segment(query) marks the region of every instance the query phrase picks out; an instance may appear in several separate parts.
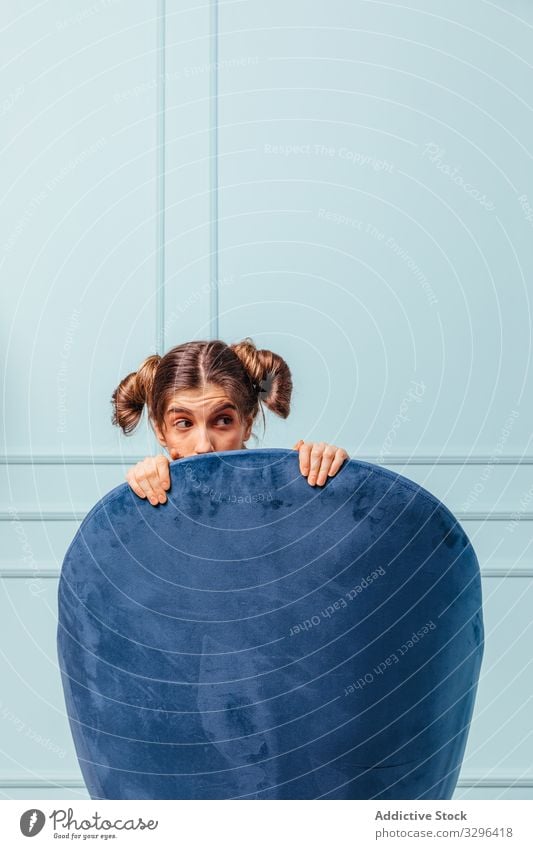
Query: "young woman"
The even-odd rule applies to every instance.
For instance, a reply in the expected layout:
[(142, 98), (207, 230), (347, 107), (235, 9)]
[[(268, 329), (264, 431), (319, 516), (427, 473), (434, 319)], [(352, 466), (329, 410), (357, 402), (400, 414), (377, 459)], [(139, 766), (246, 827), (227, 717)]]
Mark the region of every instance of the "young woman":
[[(139, 497), (148, 498), (151, 504), (165, 503), (170, 485), (169, 464), (171, 460), (204, 453), (243, 449), (252, 432), (252, 426), (262, 402), (274, 413), (285, 419), (289, 416), (292, 387), (291, 373), (286, 361), (270, 350), (258, 349), (249, 337), (239, 343), (228, 345), (221, 340), (188, 342), (174, 347), (163, 356), (153, 355), (144, 360), (138, 371), (127, 375), (112, 394), (113, 413), (112, 422), (128, 434), (135, 428), (146, 403), (150, 421), (160, 443), (169, 453), (170, 459), (163, 454), (147, 457), (128, 470), (126, 480)], [(293, 447), (299, 451), (300, 470), (310, 485), (323, 485), (328, 477), (336, 474), (349, 455), (344, 449), (322, 442), (307, 442), (301, 439)]]

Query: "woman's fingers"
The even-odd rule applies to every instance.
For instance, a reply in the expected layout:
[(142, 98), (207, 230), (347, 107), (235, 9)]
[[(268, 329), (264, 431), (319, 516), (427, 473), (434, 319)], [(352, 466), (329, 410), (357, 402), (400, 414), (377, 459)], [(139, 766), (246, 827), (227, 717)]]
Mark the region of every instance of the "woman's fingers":
[(326, 445), (322, 455), (322, 459), (319, 471), (317, 476), (316, 483), (321, 486), (325, 484), (327, 477), (330, 472), (337, 450), (336, 446), (330, 445)]
[(333, 459), (327, 472), (327, 476), (333, 476), (337, 473), (349, 456), (345, 449), (337, 448), (334, 455)]
[(155, 506), (159, 500), (156, 496), (153, 487), (153, 477), (151, 480), (150, 458), (146, 458), (144, 461), (140, 461), (135, 468), (135, 478), (138, 485), (151, 504)]
[(148, 457), (138, 463), (127, 472), (126, 479), (133, 490), (139, 497), (148, 499), (153, 506), (165, 502), (167, 497), (165, 490), (169, 488), (170, 484), (170, 479), (168, 469), (169, 460), (163, 455), (158, 455), (154, 457)]
[(146, 498), (150, 496), (151, 489), (145, 471), (142, 460), (128, 471), (126, 478), (130, 486), (137, 495), (142, 498)]
[(170, 487), (169, 459), (164, 454), (159, 454), (154, 458), (159, 482), (159, 502), (164, 504), (167, 499), (166, 492)]
[(323, 451), (326, 443), (320, 442), (318, 443), (304, 443), (300, 450), (300, 457), (304, 456), (303, 465), (301, 461), (301, 469), (303, 475), (308, 477), (308, 483), (314, 486), (320, 468)]
[[(308, 478), (308, 484), (315, 485), (318, 481), (318, 477), (323, 466), (323, 462), (324, 455), (329, 446), (322, 442), (318, 443), (314, 443), (311, 453), (311, 461), (310, 470)], [(328, 468), (329, 466), (329, 458), (328, 460)]]
[(325, 442), (314, 442), (311, 451), (311, 461), (309, 469), (309, 475), (306, 482), (312, 485), (311, 486), (315, 485), (319, 473), (323, 455), (326, 444)]
[(130, 487), (139, 497), (144, 498), (146, 497), (146, 494), (140, 485), (137, 479), (136, 474), (136, 467), (131, 467), (127, 472), (125, 478), (128, 483)]
[(299, 449), (299, 460), (300, 470), (303, 475), (307, 477), (309, 473), (311, 460), (310, 459), (311, 451), (314, 443), (307, 443), (303, 442)]
[(334, 445), (330, 445), (323, 442), (317, 443), (299, 441), (303, 443), (299, 448), (299, 457), (301, 473), (308, 478), (308, 482), (311, 486), (316, 484), (321, 486), (325, 484), (327, 477), (335, 475), (349, 455), (345, 450)]

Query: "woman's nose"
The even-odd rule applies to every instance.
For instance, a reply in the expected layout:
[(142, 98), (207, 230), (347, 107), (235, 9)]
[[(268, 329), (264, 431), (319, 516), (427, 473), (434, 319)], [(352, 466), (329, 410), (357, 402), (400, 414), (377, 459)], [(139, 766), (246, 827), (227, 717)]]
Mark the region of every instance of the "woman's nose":
[(195, 447), (195, 451), (197, 454), (206, 453), (210, 453), (214, 451), (214, 449), (211, 441), (207, 435), (203, 433), (199, 438)]

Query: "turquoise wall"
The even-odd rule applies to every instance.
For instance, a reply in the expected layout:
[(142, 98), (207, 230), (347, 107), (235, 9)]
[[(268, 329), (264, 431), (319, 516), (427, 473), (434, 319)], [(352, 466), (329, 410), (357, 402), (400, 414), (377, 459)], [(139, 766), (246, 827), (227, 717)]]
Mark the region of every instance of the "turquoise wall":
[(531, 324), (533, 208), (531, 46), (533, 7), (528, 0), (372, 2), (360, 0), (183, 3), (130, 0), (54, 0), (44, 3), (4, 0), (1, 13), (0, 174), (1, 361), (3, 423), (0, 474), (0, 616), (4, 638), (0, 647), (0, 795), (4, 798), (87, 798), (69, 734), (55, 652), (57, 578), (64, 553), (83, 515), (105, 492), (123, 481), (127, 467), (158, 448), (145, 422), (129, 439), (111, 426), (111, 391), (146, 355), (189, 339), (219, 336), (230, 343), (246, 336), (286, 357), (295, 383), (293, 411), (287, 422), (267, 416), (267, 432), (249, 447), (290, 446), (300, 437), (343, 445), (352, 456), (379, 461), (419, 482), (443, 500), (464, 523), (482, 566), (487, 644), (477, 706), (456, 798), (533, 798), (532, 547), (533, 494)]

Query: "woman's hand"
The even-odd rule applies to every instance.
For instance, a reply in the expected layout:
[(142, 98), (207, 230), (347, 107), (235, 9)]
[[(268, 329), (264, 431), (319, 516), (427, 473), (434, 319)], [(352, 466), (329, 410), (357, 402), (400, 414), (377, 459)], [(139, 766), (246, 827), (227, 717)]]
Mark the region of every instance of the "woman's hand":
[(301, 473), (307, 477), (310, 485), (324, 485), (328, 476), (332, 476), (336, 474), (346, 459), (350, 459), (348, 453), (342, 448), (322, 442), (306, 442), (301, 439), (292, 447), (299, 452), (299, 460)]
[(164, 454), (159, 454), (153, 457), (147, 457), (129, 469), (125, 477), (133, 491), (141, 498), (148, 498), (151, 504), (155, 506), (159, 503), (165, 503), (167, 499), (165, 490), (170, 488), (169, 460)]

